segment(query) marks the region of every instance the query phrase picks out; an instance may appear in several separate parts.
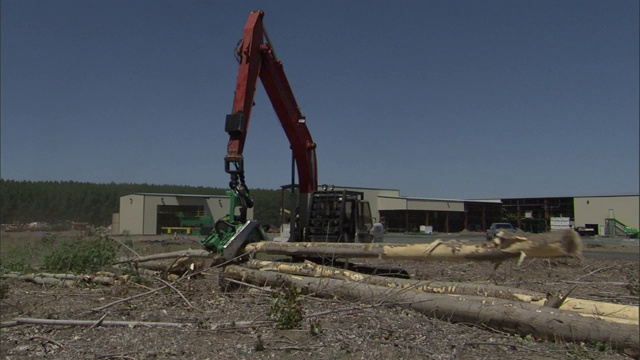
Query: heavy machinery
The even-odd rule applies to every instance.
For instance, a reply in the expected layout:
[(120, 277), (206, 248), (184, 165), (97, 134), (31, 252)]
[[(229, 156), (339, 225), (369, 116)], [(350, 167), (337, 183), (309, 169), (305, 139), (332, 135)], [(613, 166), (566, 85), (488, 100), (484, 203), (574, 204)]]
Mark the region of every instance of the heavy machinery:
[[(291, 215), (290, 234), (288, 241), (371, 242), (372, 219), (369, 204), (364, 199), (362, 193), (343, 190), (318, 189), (316, 146), (306, 125), (306, 119), (300, 110), (283, 69), (282, 63), (277, 56), (263, 24), (264, 11), (251, 12), (244, 28), (243, 37), (236, 49), (239, 66), (232, 113), (226, 116), (225, 130), (230, 136), (224, 161), (226, 171), (230, 176), (228, 195), (232, 201), (228, 218), (218, 220), (212, 233), (200, 242), (206, 249), (217, 252), (227, 259), (232, 258), (241, 247), (249, 242), (265, 240), (266, 236), (257, 221), (246, 221), (246, 210), (254, 205), (245, 181), (243, 151), (253, 105), (257, 80), (260, 79), (289, 141), (298, 175), (298, 185), (292, 184), (291, 189), (297, 189), (297, 211)], [(236, 207), (240, 207), (240, 214), (236, 216)]]

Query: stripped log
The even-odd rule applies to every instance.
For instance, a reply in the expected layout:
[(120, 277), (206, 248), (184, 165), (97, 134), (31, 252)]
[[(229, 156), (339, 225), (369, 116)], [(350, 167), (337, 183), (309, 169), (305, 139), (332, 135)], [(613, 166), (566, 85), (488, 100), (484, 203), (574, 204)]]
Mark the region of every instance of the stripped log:
[[(539, 292), (489, 284), (418, 280), (394, 278), (372, 275), (367, 275), (352, 271), (319, 265), (308, 261), (301, 263), (291, 263), (267, 261), (250, 260), (244, 266), (253, 269), (265, 271), (274, 271), (294, 275), (299, 275), (313, 277), (325, 277), (349, 281), (357, 281), (373, 285), (402, 289), (408, 289), (432, 293), (485, 296), (528, 303), (539, 306), (545, 306), (546, 294)], [(567, 297), (559, 309), (573, 311), (591, 317), (598, 317), (607, 321), (637, 324), (640, 320), (638, 306), (608, 303)]]
[(139, 268), (163, 273), (168, 273), (180, 275), (203, 269), (210, 265), (211, 261), (203, 259), (179, 258), (169, 260), (169, 259), (144, 262), (136, 265)]
[(612, 324), (599, 319), (584, 317), (569, 311), (500, 299), (478, 296), (435, 294), (384, 287), (356, 282), (333, 279), (292, 276), (280, 273), (261, 271), (232, 265), (225, 268), (225, 273), (230, 277), (253, 284), (277, 286), (288, 284), (298, 287), (305, 294), (335, 297), (365, 302), (383, 302), (412, 309), (431, 317), (460, 323), (483, 324), (492, 328), (523, 336), (530, 335), (540, 339), (553, 341), (600, 342), (621, 350), (629, 349), (636, 352), (640, 350), (638, 334), (640, 327), (636, 324)]
[(580, 257), (582, 253), (582, 243), (577, 233), (572, 230), (567, 230), (527, 237), (517, 235), (501, 234), (492, 242), (474, 245), (466, 244), (456, 240), (445, 241), (437, 240), (429, 244), (351, 243), (300, 242), (296, 243), (264, 242), (253, 243), (246, 246), (246, 251), (253, 251), (273, 254), (295, 256), (317, 256), (335, 258), (360, 258), (375, 257), (385, 259), (428, 261), (485, 261), (500, 262), (507, 259), (518, 258), (522, 261), (526, 257)]

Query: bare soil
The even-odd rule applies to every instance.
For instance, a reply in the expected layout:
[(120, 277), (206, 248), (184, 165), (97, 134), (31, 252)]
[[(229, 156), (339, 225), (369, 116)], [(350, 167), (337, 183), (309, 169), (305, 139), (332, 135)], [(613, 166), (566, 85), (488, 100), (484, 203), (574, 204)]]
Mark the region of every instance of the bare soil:
[[(371, 306), (338, 299), (303, 298), (301, 304), (306, 316), (300, 327), (290, 330), (280, 330), (273, 323), (240, 329), (229, 324), (268, 319), (273, 299), (271, 292), (228, 283), (220, 269), (210, 268), (200, 274), (175, 284), (175, 290), (169, 288), (95, 312), (91, 309), (163, 286), (159, 280), (141, 277), (127, 283), (112, 286), (80, 285), (68, 288), (46, 286), (10, 279), (2, 280), (9, 290), (1, 302), (0, 317), (3, 323), (19, 318), (91, 320), (112, 320), (182, 323), (193, 325), (185, 328), (24, 325), (3, 328), (0, 332), (0, 356), (4, 359), (42, 358), (62, 359), (299, 359), (307, 357), (317, 359), (621, 359), (638, 356), (610, 350), (605, 343), (574, 344), (561, 342), (552, 343), (505, 333), (476, 324), (454, 324), (393, 306)], [(619, 260), (567, 259), (557, 260), (535, 259), (525, 261), (519, 268), (513, 263), (504, 263), (496, 270), (488, 263), (452, 263), (384, 262), (386, 266), (402, 267), (416, 279), (489, 283), (552, 293), (564, 293), (578, 283), (571, 297), (638, 305), (638, 261)], [(169, 238), (137, 240), (145, 243), (147, 253), (167, 251), (168, 246), (198, 248), (191, 240), (182, 241)], [(619, 251), (638, 251), (623, 248)]]

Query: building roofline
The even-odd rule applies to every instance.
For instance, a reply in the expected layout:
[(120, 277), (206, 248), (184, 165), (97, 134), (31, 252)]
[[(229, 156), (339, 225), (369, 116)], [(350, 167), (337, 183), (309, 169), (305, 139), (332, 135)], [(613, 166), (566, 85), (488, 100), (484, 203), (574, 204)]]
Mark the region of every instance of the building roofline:
[(623, 197), (640, 196), (639, 194), (617, 194), (613, 195), (579, 195), (557, 196), (518, 196), (512, 197), (496, 197), (480, 199), (472, 199), (475, 200), (489, 200), (498, 199), (504, 200), (527, 199), (543, 199), (548, 198), (546, 199), (569, 198), (582, 198), (605, 197)]
[(132, 195), (153, 196), (163, 196), (170, 197), (168, 196), (177, 197), (185, 197), (206, 198), (228, 198), (228, 196), (226, 195), (211, 195), (189, 194), (183, 194), (161, 193), (153, 193), (137, 192), (139, 193), (134, 193), (122, 196), (124, 197)]
[[(329, 187), (333, 186), (334, 188), (341, 189), (353, 189), (372, 190), (381, 190), (398, 192), (399, 194), (400, 190), (399, 189), (383, 188), (360, 187), (354, 186), (333, 185), (328, 185)], [(320, 188), (326, 184), (322, 184), (318, 186)]]
[(377, 197), (382, 198), (398, 199), (409, 200), (423, 200), (428, 201), (451, 202), (468, 202), (489, 203), (501, 203), (500, 199), (473, 200), (463, 199), (456, 199), (434, 198), (422, 198), (416, 197), (396, 196), (380, 195)]

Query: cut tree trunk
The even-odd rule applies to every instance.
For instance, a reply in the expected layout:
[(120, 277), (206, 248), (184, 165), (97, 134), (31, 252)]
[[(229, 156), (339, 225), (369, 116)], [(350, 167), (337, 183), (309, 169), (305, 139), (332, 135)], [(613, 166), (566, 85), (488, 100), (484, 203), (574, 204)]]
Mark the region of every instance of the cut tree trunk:
[(88, 320), (67, 320), (45, 319), (23, 318), (14, 319), (17, 325), (25, 324), (42, 325), (53, 325), (76, 326), (117, 326), (132, 327), (136, 326), (145, 327), (181, 327), (192, 326), (192, 324), (157, 322), (124, 321), (111, 321), (103, 320), (105, 321), (96, 320), (98, 321)]
[(203, 269), (209, 265), (211, 261), (204, 259), (179, 258), (175, 259), (169, 259), (150, 261), (145, 261), (147, 262), (137, 264), (137, 267), (143, 269), (179, 275), (192, 272)]
[[(530, 290), (513, 288), (489, 284), (403, 279), (361, 274), (357, 272), (320, 265), (307, 261), (303, 263), (291, 263), (267, 261), (251, 260), (242, 265), (252, 269), (267, 271), (273, 271), (295, 275), (314, 277), (324, 277), (342, 280), (363, 282), (368, 284), (400, 289), (408, 289), (430, 293), (473, 295), (497, 298), (528, 303), (539, 306), (544, 306), (546, 294)], [(636, 324), (640, 321), (638, 306), (617, 304), (572, 298), (567, 297), (559, 309), (574, 311), (588, 317), (601, 317), (606, 321)]]
[(190, 249), (171, 252), (155, 254), (139, 257), (118, 260), (115, 265), (130, 264), (138, 268), (169, 273), (178, 275), (182, 275), (186, 272), (191, 272), (202, 269), (211, 264), (212, 260), (218, 257), (207, 250), (195, 250)]
[[(191, 327), (195, 326), (191, 323), (178, 323), (156, 322), (127, 321), (91, 320), (65, 320), (49, 319), (27, 318), (17, 318), (12, 321), (0, 324), (0, 327), (8, 327), (22, 325), (43, 325), (66, 326), (87, 326), (92, 327), (105, 326), (136, 327), (167, 327), (172, 328)], [(275, 322), (268, 320), (264, 321), (237, 321), (226, 323), (209, 324), (209, 330), (231, 330), (247, 328), (254, 328), (260, 326), (271, 326)]]
[(527, 237), (516, 235), (503, 234), (492, 242), (475, 245), (466, 244), (456, 240), (445, 241), (437, 240), (429, 244), (353, 243), (323, 243), (303, 242), (297, 243), (261, 242), (249, 244), (245, 247), (247, 252), (251, 251), (282, 255), (297, 256), (310, 256), (332, 258), (362, 258), (373, 257), (385, 259), (428, 261), (490, 261), (498, 263), (508, 259), (517, 259), (521, 261), (526, 257), (580, 257), (582, 253), (582, 243), (577, 233), (572, 230), (568, 230)]
[(10, 274), (3, 274), (1, 278), (12, 278), (34, 283), (44, 285), (52, 285), (69, 287), (74, 285), (78, 282), (90, 283), (104, 285), (113, 285), (115, 280), (114, 277), (106, 276), (77, 275), (73, 274), (54, 274), (46, 273), (26, 274), (22, 275), (9, 273)]
[(155, 254), (144, 256), (132, 258), (122, 259), (118, 260), (115, 264), (129, 263), (140, 263), (150, 261), (166, 259), (180, 258), (184, 257), (191, 258), (214, 258), (211, 252), (204, 250), (197, 250), (189, 249), (187, 250), (183, 250), (171, 252)]
[(366, 302), (385, 302), (391, 305), (407, 307), (431, 317), (460, 323), (483, 324), (492, 328), (524, 336), (529, 335), (545, 340), (583, 342), (593, 341), (608, 344), (614, 348), (623, 350), (628, 349), (636, 352), (640, 349), (638, 334), (640, 329), (637, 324), (612, 324), (599, 319), (583, 317), (573, 312), (506, 300), (478, 296), (433, 294), (416, 291), (410, 291), (335, 279), (302, 277), (272, 272), (254, 270), (234, 265), (225, 267), (225, 273), (230, 277), (257, 285), (280, 286), (284, 284), (290, 284), (299, 288), (306, 294), (335, 297)]

